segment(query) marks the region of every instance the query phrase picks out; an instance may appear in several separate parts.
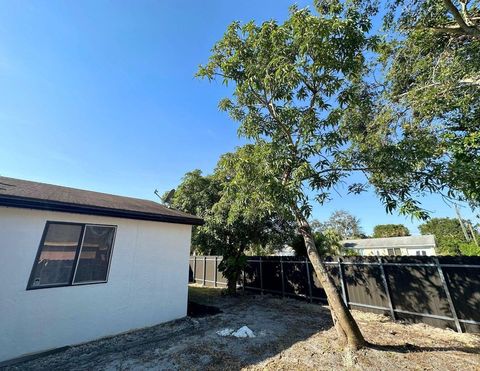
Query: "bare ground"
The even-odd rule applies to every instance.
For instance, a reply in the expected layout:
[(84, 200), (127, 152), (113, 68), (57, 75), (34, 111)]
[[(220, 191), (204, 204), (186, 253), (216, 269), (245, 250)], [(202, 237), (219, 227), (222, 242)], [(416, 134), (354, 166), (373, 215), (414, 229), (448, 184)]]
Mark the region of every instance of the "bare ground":
[[(389, 370), (401, 369), (418, 370), (480, 370), (480, 336), (472, 334), (459, 334), (453, 331), (434, 328), (426, 325), (393, 323), (385, 316), (357, 311), (352, 311), (367, 340), (374, 345), (351, 356), (336, 345), (335, 333), (327, 308), (291, 299), (282, 299), (270, 296), (248, 295), (231, 298), (222, 296), (219, 289), (190, 287), (190, 300), (220, 308), (223, 313), (199, 318), (188, 318), (73, 347), (65, 351), (11, 367), (12, 370), (50, 370), (54, 369), (71, 370), (224, 370), (328, 370), (332, 369)], [(219, 336), (215, 332), (228, 327), (236, 329), (244, 325), (249, 326), (257, 336), (243, 339)]]

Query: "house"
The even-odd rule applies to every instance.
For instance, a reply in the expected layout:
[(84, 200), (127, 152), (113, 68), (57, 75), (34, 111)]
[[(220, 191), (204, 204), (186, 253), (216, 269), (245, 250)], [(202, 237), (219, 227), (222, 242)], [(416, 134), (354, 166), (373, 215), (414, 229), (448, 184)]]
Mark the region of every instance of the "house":
[(16, 179), (0, 177), (0, 362), (38, 352), (88, 341), (184, 317), (187, 313), (188, 267), (191, 233), (191, 226), (204, 223), (200, 218), (165, 207), (155, 202)]
[(422, 235), (420, 236), (390, 237), (388, 238), (375, 238), (359, 239), (345, 240), (340, 242), (345, 249), (350, 249), (355, 251), (360, 255), (366, 256), (377, 255), (400, 255), (404, 256), (413, 255), (424, 255), (431, 256), (436, 255), (435, 249), (436, 245), (434, 235)]

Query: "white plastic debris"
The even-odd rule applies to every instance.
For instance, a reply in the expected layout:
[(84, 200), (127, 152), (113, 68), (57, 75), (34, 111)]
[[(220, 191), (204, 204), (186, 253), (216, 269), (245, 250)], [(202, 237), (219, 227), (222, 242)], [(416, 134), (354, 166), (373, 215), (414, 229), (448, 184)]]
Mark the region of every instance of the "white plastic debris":
[(255, 336), (255, 335), (252, 330), (248, 327), (246, 326), (240, 327), (237, 331), (232, 333), (231, 336), (237, 337), (240, 338), (247, 338), (245, 337), (254, 338)]
[(256, 336), (252, 330), (247, 326), (242, 326), (236, 331), (233, 329), (229, 328), (225, 328), (216, 332), (217, 335), (225, 337), (227, 336), (231, 336), (239, 338), (252, 338), (256, 337)]
[(221, 330), (220, 330), (216, 332), (218, 334), (216, 335), (223, 336), (229, 336), (235, 331), (234, 329), (226, 328)]

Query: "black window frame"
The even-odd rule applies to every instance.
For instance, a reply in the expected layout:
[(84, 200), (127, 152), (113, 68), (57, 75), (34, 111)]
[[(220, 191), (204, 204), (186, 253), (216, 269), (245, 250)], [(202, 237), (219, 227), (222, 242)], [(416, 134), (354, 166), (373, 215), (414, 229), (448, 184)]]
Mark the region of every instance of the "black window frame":
[[(26, 289), (27, 291), (32, 290), (44, 289), (60, 287), (66, 287), (108, 283), (108, 281), (111, 264), (116, 237), (117, 225), (90, 223), (69, 222), (63, 221), (46, 221), (43, 233), (40, 242), (31, 270)], [(39, 258), (42, 252), (42, 248), (49, 229), (50, 224), (76, 225), (82, 227), (76, 249), (72, 272), (68, 283), (54, 284), (37, 286), (33, 286), (34, 272)], [(82, 248), (87, 226), (110, 227), (114, 229), (114, 232), (111, 249), (107, 268), (106, 279), (103, 281), (74, 282), (76, 272), (78, 267), (79, 259)]]

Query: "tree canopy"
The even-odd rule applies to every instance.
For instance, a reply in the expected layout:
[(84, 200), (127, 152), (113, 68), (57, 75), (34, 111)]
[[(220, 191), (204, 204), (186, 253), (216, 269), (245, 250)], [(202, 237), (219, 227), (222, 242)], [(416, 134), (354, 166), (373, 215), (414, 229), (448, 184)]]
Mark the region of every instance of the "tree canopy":
[[(200, 216), (204, 219), (205, 224), (201, 226), (195, 226), (192, 235), (192, 250), (197, 253), (211, 255), (222, 255), (223, 259), (220, 268), (228, 281), (230, 291), (234, 293), (238, 276), (245, 262), (245, 253), (248, 249), (268, 251), (274, 251), (280, 248), (293, 237), (294, 227), (291, 219), (286, 219), (277, 212), (267, 212), (257, 205), (255, 195), (251, 194), (245, 197), (237, 192), (232, 181), (236, 176), (238, 159), (250, 151), (252, 146), (239, 147), (236, 152), (226, 154), (221, 157), (213, 174), (204, 176), (200, 170), (195, 170), (186, 174), (168, 202), (168, 206)], [(248, 171), (256, 171), (253, 167)]]
[[(233, 83), (234, 95), (221, 101), (219, 106), (239, 123), (239, 133), (256, 144), (235, 163), (238, 170), (229, 184), (237, 194), (255, 198), (260, 209), (292, 216), (296, 221), (298, 229), (305, 241), (308, 255), (329, 299), (338, 333), (352, 347), (359, 347), (365, 344), (357, 325), (343, 303), (319, 255), (308, 221), (312, 207), (308, 190), (314, 191), (314, 199), (321, 203), (327, 200), (332, 190), (354, 170), (362, 170), (353, 150), (349, 150), (349, 125), (354, 119), (352, 114), (346, 122), (344, 113), (364, 104), (361, 93), (362, 78), (366, 69), (365, 54), (376, 42), (368, 36), (370, 20), (367, 14), (349, 6), (338, 6), (319, 16), (313, 14), (307, 9), (291, 8), (290, 17), (282, 25), (273, 20), (257, 25), (252, 21), (243, 25), (237, 22), (231, 24), (221, 40), (215, 44), (207, 64), (199, 68), (198, 76), (210, 79), (221, 79), (225, 84)], [(359, 184), (350, 184), (349, 191), (358, 192)], [(252, 167), (261, 171), (251, 171)]]
[[(418, 227), (422, 234), (434, 234), (438, 253), (444, 255), (480, 255), (480, 248), (476, 245), (475, 240), (480, 241), (480, 236), (478, 232), (472, 228), (473, 234), (468, 230), (466, 235), (471, 237), (468, 242), (466, 239), (459, 220), (451, 218), (433, 218)], [(471, 224), (471, 222), (465, 219), (464, 224)]]
[[(313, 231), (313, 237), (315, 241), (315, 245), (320, 255), (325, 256), (336, 256), (341, 255), (345, 252), (340, 242), (342, 238), (336, 231), (327, 229), (321, 232), (319, 231)], [(297, 234), (291, 241), (290, 243), (294, 251), (296, 256), (307, 256), (307, 249), (304, 240), (302, 236)]]
[(373, 238), (391, 237), (395, 237), (410, 236), (410, 233), (407, 227), (406, 227), (402, 224), (385, 224), (381, 225), (376, 225), (374, 228)]
[[(478, 1), (393, 0), (385, 13), (385, 27), (389, 34), (379, 51), (382, 68), (376, 69), (377, 93), (373, 99), (376, 107), (373, 117), (376, 123), (390, 129), (392, 135), (402, 135), (405, 140), (396, 142), (405, 151), (409, 151), (404, 142), (419, 156), (428, 161), (427, 170), (422, 176), (401, 178), (406, 183), (417, 183), (422, 190), (441, 192), (446, 196), (469, 201), (474, 208), (480, 204), (480, 180), (477, 173), (480, 163), (480, 57), (480, 10)], [(397, 153), (398, 159), (402, 160), (402, 154)]]
[(364, 235), (362, 229), (360, 225), (360, 219), (356, 217), (350, 213), (344, 210), (338, 210), (333, 212), (326, 222), (322, 223), (321, 229), (324, 231), (333, 230), (339, 235), (341, 239), (345, 239), (362, 238)]
[[(304, 240), (308, 255), (328, 297), (335, 325), (340, 337), (347, 340), (350, 346), (357, 348), (365, 344), (358, 328), (336, 290), (319, 253), (308, 221), (314, 201), (321, 204), (328, 200), (332, 192), (344, 187), (350, 193), (360, 193), (368, 183), (373, 186), (389, 212), (395, 210), (421, 218), (429, 217), (415, 197), (426, 192), (445, 192), (448, 197), (463, 196), (474, 202), (479, 185), (471, 164), (477, 154), (478, 104), (476, 84), (466, 80), (476, 76), (477, 60), (471, 59), (477, 40), (470, 33), (459, 54), (438, 54), (441, 42), (435, 39), (415, 39), (417, 34), (414, 27), (392, 42), (371, 34), (371, 18), (378, 9), (369, 2), (315, 1), (316, 13), (292, 6), (289, 18), (281, 24), (273, 20), (259, 24), (234, 22), (228, 28), (222, 39), (215, 44), (207, 64), (199, 67), (198, 76), (232, 85), (233, 94), (219, 103), (219, 107), (239, 123), (239, 134), (255, 143), (232, 160), (225, 161), (236, 169), (223, 192), (236, 194), (235, 206), (253, 202), (261, 213), (277, 213), (285, 218), (293, 218)], [(393, 3), (392, 17), (386, 19), (388, 27), (407, 21), (403, 13), (397, 19), (395, 8), (405, 3), (401, 0)], [(362, 172), (366, 182), (352, 182), (351, 172)], [(378, 83), (375, 75), (383, 70), (385, 77)], [(451, 81), (461, 84), (462, 89), (450, 88)], [(242, 207), (233, 206), (234, 213), (242, 214)], [(458, 66), (464, 68), (468, 73), (456, 74)], [(431, 1), (413, 1), (414, 5)], [(473, 90), (459, 93), (464, 87)], [(441, 85), (436, 80), (440, 73)]]

